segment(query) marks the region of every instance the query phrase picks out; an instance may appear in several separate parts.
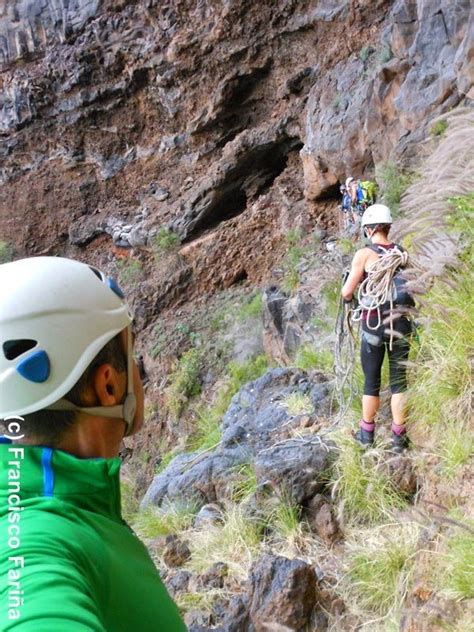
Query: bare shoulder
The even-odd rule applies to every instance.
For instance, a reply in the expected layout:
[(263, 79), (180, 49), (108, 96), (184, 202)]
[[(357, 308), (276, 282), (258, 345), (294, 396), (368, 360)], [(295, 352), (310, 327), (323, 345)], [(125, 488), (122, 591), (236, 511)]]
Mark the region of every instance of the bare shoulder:
[(378, 255), (374, 251), (367, 247), (365, 247), (358, 250), (355, 254), (353, 260), (353, 267), (365, 267), (369, 264), (378, 259)]

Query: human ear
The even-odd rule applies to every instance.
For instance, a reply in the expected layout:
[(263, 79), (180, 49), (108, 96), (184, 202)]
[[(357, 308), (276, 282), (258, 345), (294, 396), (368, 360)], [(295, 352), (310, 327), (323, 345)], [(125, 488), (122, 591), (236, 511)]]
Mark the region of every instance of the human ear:
[(101, 406), (113, 406), (122, 402), (125, 388), (123, 379), (120, 379), (120, 375), (112, 365), (108, 364), (103, 364), (96, 369), (93, 379), (92, 384), (97, 400)]

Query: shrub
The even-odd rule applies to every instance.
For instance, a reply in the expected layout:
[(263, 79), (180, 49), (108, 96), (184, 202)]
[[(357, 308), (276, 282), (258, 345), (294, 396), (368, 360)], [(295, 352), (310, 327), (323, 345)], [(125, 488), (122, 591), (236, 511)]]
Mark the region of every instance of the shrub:
[(156, 255), (160, 255), (169, 250), (180, 244), (180, 239), (178, 235), (172, 231), (167, 227), (162, 227), (158, 232), (153, 241), (152, 247)]
[(300, 276), (298, 267), (305, 252), (303, 248), (297, 245), (294, 245), (289, 248), (285, 257), (283, 266), (284, 268), (284, 275), (281, 284), (282, 289), (289, 294), (293, 294), (300, 282)]
[(285, 237), (287, 242), (290, 247), (294, 247), (298, 245), (301, 241), (303, 237), (303, 233), (302, 229), (298, 228), (294, 228), (296, 229), (291, 229), (286, 233)]
[(379, 51), (378, 55), (378, 59), (381, 64), (385, 64), (393, 58), (393, 52), (389, 44), (388, 43), (384, 43)]
[(175, 370), (170, 377), (171, 384), (166, 391), (166, 400), (168, 408), (173, 416), (177, 417), (181, 413), (189, 398), (200, 393), (201, 387), (198, 379), (201, 365), (201, 357), (198, 349), (190, 349), (182, 355)]
[(392, 162), (386, 162), (380, 170), (379, 176), (382, 183), (382, 202), (388, 206), (391, 210), (393, 215), (396, 217), (399, 211), (401, 198), (408, 187), (414, 180), (414, 175), (398, 167), (396, 163)]
[(13, 249), (11, 245), (4, 241), (0, 241), (0, 264), (7, 263), (11, 261), (13, 257)]
[(364, 46), (359, 52), (359, 57), (361, 61), (365, 63), (368, 59), (370, 55), (374, 52), (374, 48), (373, 47), (369, 45), (370, 46)]
[(448, 122), (445, 120), (439, 120), (431, 126), (430, 130), (430, 134), (433, 136), (442, 136), (444, 135), (446, 131), (448, 126)]
[(165, 331), (162, 325), (159, 323), (155, 325), (153, 332), (153, 341), (152, 345), (150, 349), (150, 354), (153, 359), (157, 358), (167, 346), (167, 336)]

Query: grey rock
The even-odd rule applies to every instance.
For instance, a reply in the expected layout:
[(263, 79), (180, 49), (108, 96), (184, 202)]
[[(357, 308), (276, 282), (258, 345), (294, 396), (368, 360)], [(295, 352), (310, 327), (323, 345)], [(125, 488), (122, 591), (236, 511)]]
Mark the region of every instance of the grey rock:
[(255, 460), (255, 470), (259, 484), (269, 484), (280, 497), (291, 498), (296, 504), (302, 504), (324, 488), (326, 483), (327, 473), (333, 457), (331, 447), (316, 437), (303, 440), (289, 439), (259, 452)]
[(127, 236), (128, 241), (132, 247), (137, 247), (146, 246), (148, 239), (148, 233), (146, 229), (142, 226), (134, 226), (131, 230)]
[(169, 198), (170, 194), (170, 192), (166, 189), (161, 187), (157, 187), (155, 191), (153, 193), (153, 197), (159, 201), (164, 201)]
[(189, 571), (185, 570), (179, 570), (170, 576), (169, 573), (165, 582), (168, 590), (172, 597), (173, 597), (180, 593), (187, 592), (192, 575)]
[[(281, 451), (273, 444), (287, 438), (292, 427), (286, 422), (292, 421), (282, 404), (280, 399), (295, 391), (308, 394), (311, 398), (317, 414), (325, 414), (329, 401), (329, 383), (320, 375), (321, 382), (309, 381), (306, 373), (293, 369), (271, 369), (260, 378), (247, 384), (234, 396), (222, 422), (222, 441), (215, 451), (203, 454), (184, 454), (176, 456), (164, 471), (155, 477), (142, 502), (142, 508), (151, 504), (160, 505), (164, 502), (179, 503), (188, 502), (200, 507), (232, 497), (233, 487), (239, 478), (238, 466), (259, 459), (262, 478), (269, 477), (277, 489), (281, 475), (291, 480), (297, 500), (308, 497), (320, 488), (323, 463), (328, 462), (329, 454), (327, 444), (310, 444), (295, 452), (292, 444), (284, 444), (285, 450)], [(272, 459), (289, 458), (291, 453), (291, 458), (286, 467), (272, 465)], [(300, 452), (302, 456), (301, 464), (292, 457)], [(306, 477), (300, 471), (304, 466), (309, 469)], [(299, 473), (292, 473), (294, 467)], [(267, 452), (261, 452), (267, 448), (271, 449)]]
[(194, 522), (194, 527), (197, 529), (202, 529), (209, 526), (218, 524), (223, 522), (223, 511), (222, 507), (218, 504), (214, 503), (210, 503), (203, 506), (199, 511), (195, 517)]
[(73, 222), (69, 225), (69, 241), (72, 245), (81, 246), (87, 245), (97, 237), (105, 232), (100, 222), (97, 221), (97, 218), (91, 218), (85, 217)]

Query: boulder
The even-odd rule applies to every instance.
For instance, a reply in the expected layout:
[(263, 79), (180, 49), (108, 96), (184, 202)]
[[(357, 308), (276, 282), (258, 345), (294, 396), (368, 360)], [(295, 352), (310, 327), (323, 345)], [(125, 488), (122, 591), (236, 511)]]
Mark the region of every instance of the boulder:
[[(298, 502), (310, 497), (322, 488), (325, 469), (330, 461), (330, 446), (313, 436), (309, 437), (307, 442), (300, 443), (296, 440), (287, 441), (293, 419), (282, 404), (282, 399), (291, 393), (298, 392), (310, 396), (316, 415), (326, 415), (329, 402), (329, 384), (324, 375), (316, 374), (311, 381), (305, 372), (294, 369), (280, 369), (268, 370), (263, 376), (247, 384), (234, 396), (222, 422), (222, 438), (220, 444), (213, 452), (182, 454), (174, 458), (164, 471), (156, 476), (148, 489), (142, 502), (142, 507), (152, 504), (160, 505), (164, 502), (179, 503), (189, 503), (198, 507), (232, 498), (234, 484), (239, 478), (238, 466), (255, 461), (261, 480), (270, 480), (275, 489), (282, 491), (284, 476), (290, 483), (291, 490)], [(283, 441), (280, 446), (273, 445)], [(280, 462), (283, 458), (287, 463)]]
[(297, 559), (291, 560), (280, 556), (264, 555), (251, 568), (249, 581), (250, 619), (256, 632), (266, 632), (272, 629), (272, 625), (286, 626), (287, 630), (298, 631), (303, 630), (309, 624), (312, 612), (315, 607), (317, 596), (317, 583), (314, 569), (304, 561)]
[(330, 446), (316, 437), (305, 439), (289, 439), (259, 452), (255, 460), (255, 471), (259, 485), (269, 485), (280, 497), (287, 498), (298, 504), (302, 504), (324, 488), (327, 476), (327, 472), (331, 462), (332, 454)]

